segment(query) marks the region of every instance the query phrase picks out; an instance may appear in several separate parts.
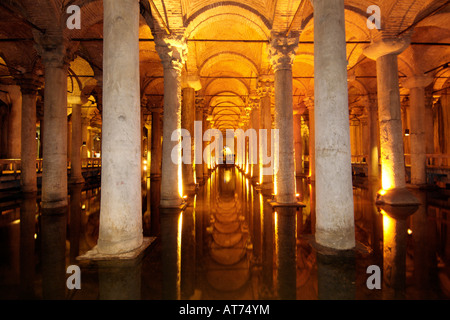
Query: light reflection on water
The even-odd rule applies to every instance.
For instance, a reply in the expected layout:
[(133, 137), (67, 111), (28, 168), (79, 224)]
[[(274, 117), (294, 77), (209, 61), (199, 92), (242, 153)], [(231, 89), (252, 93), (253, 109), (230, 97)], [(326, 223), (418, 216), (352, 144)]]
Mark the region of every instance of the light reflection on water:
[[(344, 255), (327, 255), (313, 246), (315, 220), (314, 187), (303, 179), (297, 179), (297, 190), (305, 206), (301, 211), (294, 208), (278, 208), (275, 213), (268, 203), (269, 196), (264, 195), (235, 167), (217, 168), (189, 201), (184, 212), (162, 209), (158, 206), (160, 180), (143, 180), (143, 216), (144, 236), (156, 236), (156, 240), (142, 257), (134, 261), (96, 262), (79, 262), (76, 257), (93, 247), (97, 242), (100, 207), (100, 188), (72, 187), (70, 191), (70, 205), (65, 212), (42, 212), (37, 197), (26, 197), (2, 207), (0, 231), (0, 255), (5, 258), (0, 266), (0, 287), (9, 289), (0, 291), (0, 298), (63, 299), (406, 299), (450, 298), (450, 275), (449, 199), (441, 193), (413, 190), (424, 204), (412, 212), (390, 212), (384, 208), (378, 208), (372, 203), (378, 187), (369, 185), (363, 178), (354, 182), (356, 250)], [(65, 286), (66, 276), (65, 269), (69, 264), (80, 264), (82, 272), (82, 290), (70, 291)], [(369, 290), (366, 285), (368, 265), (379, 265), (382, 270), (382, 290)]]

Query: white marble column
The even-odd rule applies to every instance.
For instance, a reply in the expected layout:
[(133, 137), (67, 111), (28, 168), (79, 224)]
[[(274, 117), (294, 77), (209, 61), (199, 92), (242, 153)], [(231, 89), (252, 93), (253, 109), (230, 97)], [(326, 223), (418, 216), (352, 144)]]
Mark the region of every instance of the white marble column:
[(402, 205), (417, 204), (418, 200), (406, 188), (402, 121), (401, 118), (401, 110), (399, 86), (397, 55), (407, 48), (409, 42), (404, 39), (384, 39), (373, 43), (364, 50), (364, 54), (370, 58), (376, 60), (377, 72), (378, 110), (380, 137), (381, 165), (381, 184), (382, 190), (377, 194), (378, 202), (393, 205)]
[(314, 0), (314, 60), (315, 80), (314, 84), (315, 108), (315, 156), (316, 182), (316, 229), (315, 238), (317, 243), (323, 246), (340, 250), (352, 249), (355, 245), (353, 196), (352, 183), (350, 136), (348, 104), (347, 68), (344, 7), (344, 0)]
[(103, 0), (104, 12), (103, 72), (102, 158), (101, 205), (99, 235), (97, 249), (100, 254), (114, 255), (132, 251), (140, 247), (143, 241), (142, 224), (141, 167), (141, 133), (139, 67), (139, 0), (134, 0)]
[[(161, 188), (161, 196), (160, 205), (163, 207), (177, 207), (181, 205), (183, 193), (182, 189), (181, 168), (181, 148), (180, 139), (172, 142), (172, 136), (176, 130), (181, 129), (181, 72), (186, 58), (187, 46), (184, 37), (175, 35), (169, 37), (165, 35), (161, 36), (157, 35), (155, 38), (156, 49), (161, 59), (164, 69), (164, 110), (163, 133)], [(172, 152), (178, 152), (179, 156), (178, 161), (173, 161), (172, 156)]]
[(411, 167), (411, 184), (419, 186), (423, 186), (427, 184), (426, 171), (426, 131), (425, 96), (425, 87), (431, 84), (433, 79), (424, 75), (416, 75), (412, 77), (409, 77), (402, 83), (404, 88), (410, 89), (410, 133)]
[(279, 143), (275, 150), (274, 156), (278, 158), (278, 169), (274, 175), (274, 180), (276, 199), (277, 203), (296, 203), (294, 149), (293, 108), (293, 91), (292, 64), (295, 57), (295, 51), (298, 46), (299, 35), (295, 33), (291, 33), (289, 37), (283, 35), (273, 34), (269, 49), (270, 55), (270, 59), (274, 72), (275, 100), (275, 129), (279, 129)]

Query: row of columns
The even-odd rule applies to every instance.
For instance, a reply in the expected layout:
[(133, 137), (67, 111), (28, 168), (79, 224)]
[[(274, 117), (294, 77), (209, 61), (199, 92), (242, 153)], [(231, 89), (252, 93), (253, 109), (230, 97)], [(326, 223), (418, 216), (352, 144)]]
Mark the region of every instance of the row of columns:
[[(103, 82), (103, 123), (101, 208), (99, 237), (96, 253), (114, 255), (139, 249), (143, 245), (141, 193), (141, 160), (139, 66), (139, 6), (137, 0), (104, 0)], [(314, 108), (309, 108), (315, 141), (313, 151), (315, 168), (313, 168), (316, 184), (316, 241), (321, 245), (343, 250), (355, 247), (348, 106), (344, 4), (343, 0), (314, 0), (315, 20), (315, 98)], [(178, 138), (173, 139), (173, 134), (184, 125), (191, 127), (191, 121), (182, 124), (182, 112), (193, 111), (194, 92), (191, 87), (183, 90), (184, 100), (181, 104), (181, 75), (186, 57), (186, 41), (174, 32), (171, 36), (155, 34), (155, 44), (164, 68), (164, 116), (162, 153), (156, 152), (161, 147), (156, 143), (153, 155), (161, 154), (161, 208), (179, 208), (183, 203), (183, 181), (186, 188), (193, 185), (193, 166), (185, 167), (186, 179), (182, 179), (183, 169), (181, 163), (172, 161), (173, 152), (181, 160), (181, 145)], [(286, 205), (295, 204), (295, 180), (292, 84), (292, 64), (300, 35), (293, 33), (289, 36), (273, 34), (270, 45), (270, 59), (274, 70), (275, 128), (279, 130), (279, 142), (272, 151), (278, 164), (272, 182), (269, 175), (262, 175), (261, 185), (273, 182), (276, 202)], [(43, 206), (54, 207), (67, 205), (67, 183), (65, 139), (67, 128), (65, 124), (67, 98), (66, 93), (67, 67), (60, 47), (57, 52), (42, 55), (46, 71), (44, 118), (45, 123), (44, 136), (52, 138), (52, 142), (44, 145)], [(390, 53), (377, 57), (378, 95), (382, 155), (383, 187), (405, 189), (403, 150), (396, 143), (401, 140), (401, 121), (399, 111), (398, 81), (396, 55)], [(260, 97), (259, 129), (271, 129), (270, 94)], [(151, 114), (157, 131), (160, 113), (156, 111)], [(392, 172), (393, 179), (389, 186), (385, 180), (386, 172)], [(193, 113), (188, 119), (195, 119)]]

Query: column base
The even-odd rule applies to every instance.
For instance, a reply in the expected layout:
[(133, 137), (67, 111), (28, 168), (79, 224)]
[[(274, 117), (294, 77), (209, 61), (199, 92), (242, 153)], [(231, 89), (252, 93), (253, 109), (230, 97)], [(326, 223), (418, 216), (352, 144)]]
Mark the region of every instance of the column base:
[(88, 260), (93, 261), (118, 260), (129, 260), (134, 259), (140, 256), (145, 250), (156, 238), (154, 237), (144, 237), (141, 245), (137, 248), (127, 252), (116, 254), (105, 254), (99, 252), (97, 246), (88, 251), (84, 254), (77, 257), (76, 256), (76, 260), (80, 261), (84, 261)]
[(193, 183), (192, 184), (184, 185), (183, 188), (183, 193), (186, 195), (192, 195), (196, 193), (197, 188), (197, 184)]
[(41, 209), (58, 210), (64, 208), (66, 208), (68, 205), (68, 199), (63, 199), (65, 200), (49, 201), (42, 201), (41, 207), (43, 208)]
[(70, 177), (69, 180), (69, 184), (81, 184), (85, 183), (85, 180), (83, 176), (79, 177)]
[(275, 208), (279, 207), (288, 208), (302, 208), (307, 206), (302, 202), (298, 202), (284, 203), (278, 202), (275, 200), (267, 200), (271, 207), (275, 209)]
[(413, 206), (420, 205), (419, 200), (406, 188), (396, 188), (388, 190), (381, 190), (377, 193), (376, 204), (385, 204), (393, 206)]
[(187, 206), (187, 202), (181, 201), (181, 203), (177, 201), (171, 200), (161, 200), (160, 205), (159, 207), (162, 209), (173, 209), (183, 211)]

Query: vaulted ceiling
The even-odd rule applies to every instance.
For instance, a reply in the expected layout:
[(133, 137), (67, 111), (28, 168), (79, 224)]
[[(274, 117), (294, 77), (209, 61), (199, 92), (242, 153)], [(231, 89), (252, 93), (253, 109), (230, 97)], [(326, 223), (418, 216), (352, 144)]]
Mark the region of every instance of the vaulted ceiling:
[[(217, 127), (221, 129), (234, 128), (245, 125), (250, 96), (256, 93), (259, 77), (272, 72), (268, 57), (268, 45), (272, 32), (300, 32), (299, 44), (293, 66), (294, 107), (301, 106), (304, 99), (314, 95), (314, 53), (313, 0), (255, 0), (233, 1), (198, 0), (141, 0), (140, 47), (141, 90), (145, 107), (162, 106), (163, 98), (163, 69), (153, 41), (154, 32), (170, 32), (183, 34), (187, 42), (188, 52), (184, 73), (199, 77), (202, 87), (197, 93)], [(33, 46), (42, 34), (50, 38), (67, 40), (77, 57), (70, 65), (68, 86), (69, 100), (81, 99), (83, 103), (92, 105), (94, 100), (99, 100), (101, 94), (103, 17), (102, 0), (3, 0), (0, 4), (0, 83), (13, 83), (16, 73), (42, 69), (39, 56)], [(445, 0), (346, 0), (345, 24), (346, 28), (350, 101), (357, 101), (356, 96), (376, 91), (375, 62), (363, 56), (363, 49), (373, 40), (384, 37), (411, 36), (412, 45), (399, 56), (399, 73), (401, 77), (429, 71), (436, 76), (434, 84), (435, 90), (445, 88), (450, 68), (439, 67), (450, 61), (450, 5)], [(367, 8), (374, 4), (380, 6), (382, 31), (367, 28)], [(81, 8), (81, 29), (67, 29), (66, 22), (69, 15), (65, 9), (73, 3)]]

